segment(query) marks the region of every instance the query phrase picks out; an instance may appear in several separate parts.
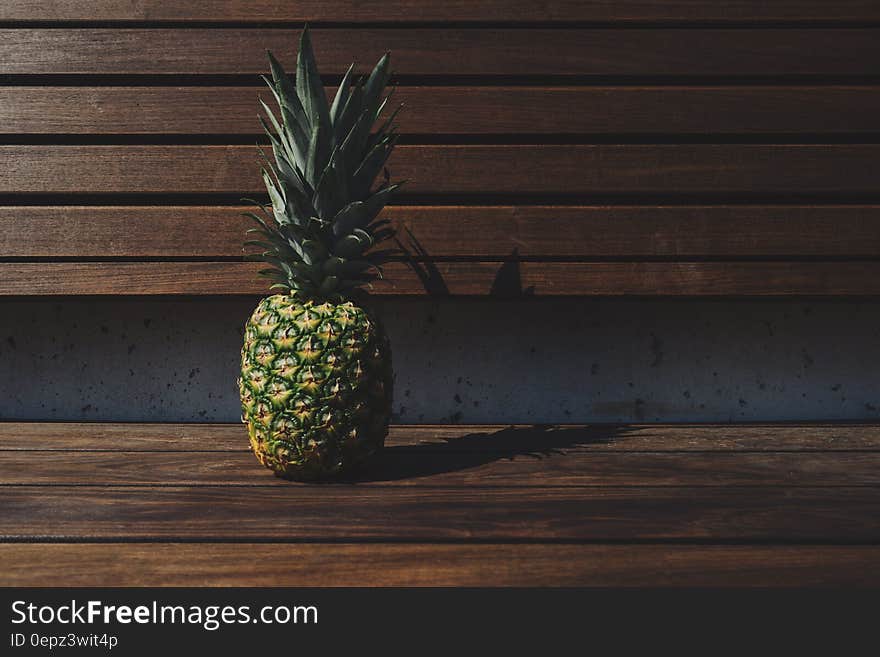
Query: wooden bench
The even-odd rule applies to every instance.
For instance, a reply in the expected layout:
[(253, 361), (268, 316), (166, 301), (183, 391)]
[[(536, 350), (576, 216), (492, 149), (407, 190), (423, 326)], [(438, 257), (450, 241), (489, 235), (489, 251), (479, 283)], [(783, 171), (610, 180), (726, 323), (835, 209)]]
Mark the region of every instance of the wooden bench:
[[(123, 295), (258, 296), (266, 287), (242, 256), (241, 196), (261, 194), (256, 158), (256, 109), (267, 46), (290, 62), (300, 24), (310, 20), (321, 67), (339, 74), (350, 61), (368, 62), (391, 48), (405, 112), (401, 116), (402, 143), (390, 164), (395, 177), (411, 181), (388, 217), (413, 234), (419, 264), (392, 262), (378, 294), (405, 295), (540, 296), (875, 297), (880, 293), (880, 77), (880, 5), (858, 0), (736, 3), (621, 0), (615, 3), (393, 0), (368, 6), (341, 0), (308, 1), (138, 2), (55, 2), (37, 12), (29, 0), (6, 0), (0, 10), (0, 296), (7, 298)], [(394, 426), (385, 460), (362, 482), (316, 487), (280, 482), (254, 463), (241, 426), (0, 422), (0, 585), (398, 584), (523, 585), (808, 585), (880, 583), (880, 426), (867, 424), (565, 426), (561, 427)]]

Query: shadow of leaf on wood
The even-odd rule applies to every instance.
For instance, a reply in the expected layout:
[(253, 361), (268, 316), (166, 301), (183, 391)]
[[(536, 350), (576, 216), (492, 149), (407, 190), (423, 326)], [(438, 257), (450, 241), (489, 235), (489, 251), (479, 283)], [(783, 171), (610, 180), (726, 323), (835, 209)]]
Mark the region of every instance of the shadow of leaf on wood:
[(422, 477), (476, 468), (496, 461), (518, 457), (545, 458), (564, 458), (566, 451), (584, 446), (608, 444), (629, 430), (626, 426), (608, 425), (580, 426), (533, 425), (524, 427), (510, 427), (492, 432), (476, 432), (447, 439), (441, 442), (389, 446), (365, 469), (353, 475), (349, 482), (380, 482)]
[(442, 274), (434, 263), (430, 260), (430, 256), (408, 226), (405, 228), (409, 244), (404, 244), (398, 237), (396, 241), (400, 252), (404, 254), (406, 263), (413, 271), (419, 279), (426, 293), (435, 296), (448, 296), (450, 292)]
[[(449, 287), (441, 272), (430, 255), (409, 227), (404, 227), (407, 237), (408, 244), (404, 243), (398, 236), (396, 240), (398, 253), (402, 254), (408, 267), (415, 273), (427, 294), (433, 296), (447, 296), (451, 294)], [(536, 293), (534, 286), (523, 288), (519, 253), (516, 247), (511, 253), (498, 267), (488, 292), (489, 296), (506, 297), (532, 296)]]
[(535, 290), (534, 285), (524, 288), (522, 284), (522, 278), (519, 258), (518, 249), (514, 249), (510, 256), (498, 269), (495, 275), (489, 294), (491, 296), (513, 297), (524, 296), (531, 296), (535, 294)]

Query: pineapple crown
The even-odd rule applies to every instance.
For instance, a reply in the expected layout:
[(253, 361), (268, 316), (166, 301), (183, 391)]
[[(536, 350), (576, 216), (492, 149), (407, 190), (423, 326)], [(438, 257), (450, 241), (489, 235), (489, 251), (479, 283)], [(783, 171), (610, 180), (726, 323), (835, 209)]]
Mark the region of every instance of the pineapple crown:
[[(328, 103), (315, 61), (307, 27), (302, 33), (294, 83), (270, 51), (271, 79), (263, 76), (276, 101), (280, 118), (261, 100), (267, 118), (259, 117), (273, 149), (271, 158), (261, 149), (263, 159), (262, 176), (272, 205), (253, 202), (261, 211), (245, 213), (258, 224), (247, 232), (258, 237), (244, 243), (261, 250), (247, 257), (270, 265), (259, 274), (274, 281), (270, 289), (279, 289), (307, 298), (342, 298), (382, 276), (381, 266), (395, 250), (376, 250), (371, 248), (394, 234), (389, 221), (376, 218), (400, 184), (390, 184), (385, 164), (398, 138), (393, 124), (400, 106), (374, 131), (373, 126), (384, 111), (391, 95), (383, 96), (389, 77), (389, 53), (383, 55), (368, 78), (355, 80), (353, 63), (344, 75), (332, 104)], [(384, 170), (383, 182), (374, 187), (375, 179)]]

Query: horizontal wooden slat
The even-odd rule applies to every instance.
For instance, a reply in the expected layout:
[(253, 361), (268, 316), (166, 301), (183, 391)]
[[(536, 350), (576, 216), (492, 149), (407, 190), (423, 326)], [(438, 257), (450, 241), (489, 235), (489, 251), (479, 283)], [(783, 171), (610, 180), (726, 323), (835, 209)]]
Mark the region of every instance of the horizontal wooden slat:
[[(539, 134), (586, 134), (609, 135), (672, 134), (695, 135), (733, 133), (740, 134), (855, 133), (880, 131), (880, 86), (785, 86), (525, 87), (418, 87), (398, 86), (393, 99), (406, 107), (398, 116), (399, 131), (406, 134), (454, 135)], [(259, 96), (267, 94), (262, 88), (236, 87), (140, 87), (0, 86), (0, 134), (261, 134), (256, 116)]]
[(295, 497), (289, 487), (242, 488), (226, 487), (6, 487), (3, 491), (3, 512), (0, 516), (0, 540), (138, 539), (165, 540), (443, 540), (688, 540), (797, 541), (833, 539), (838, 542), (877, 542), (880, 538), (880, 488), (662, 488), (447, 488), (335, 486), (297, 487)]
[(267, 21), (312, 22), (335, 22), (490, 21), (494, 22), (561, 21), (797, 21), (880, 21), (880, 11), (872, 0), (839, 0), (831, 4), (825, 0), (736, 0), (720, 3), (709, 0), (617, 0), (613, 2), (584, 2), (580, 0), (554, 0), (537, 3), (524, 0), (450, 0), (440, 3), (430, 0), (393, 0), (372, 4), (339, 0), (194, 0), (182, 4), (165, 0), (93, 0), (87, 4), (77, 0), (58, 0), (48, 3), (37, 0), (5, 0), (0, 7), (0, 20), (9, 21), (197, 21), (262, 22)]
[[(513, 296), (548, 295), (626, 296), (630, 295), (701, 296), (779, 296), (880, 295), (880, 262), (699, 262), (657, 263), (653, 262), (595, 263), (536, 262), (510, 263), (484, 262), (442, 262), (430, 265), (426, 283), (405, 263), (390, 263), (384, 267), (386, 279), (375, 284), (374, 293), (404, 295), (436, 294)], [(0, 262), (0, 296), (94, 295), (261, 295), (267, 292), (268, 282), (257, 277), (258, 263), (218, 262), (90, 263), (48, 263)]]
[(717, 546), (513, 544), (467, 545), (433, 544), (197, 544), (39, 544), (0, 544), (0, 559), (7, 567), (0, 570), (0, 586), (13, 587), (45, 586), (56, 587), (61, 580), (68, 586), (435, 586), (542, 586), (781, 587), (835, 586), (876, 587), (880, 582), (880, 546)]
[[(675, 195), (706, 194), (875, 194), (880, 187), (880, 144), (807, 145), (690, 145), (414, 145), (397, 147), (389, 165), (394, 178), (407, 180), (406, 193), (447, 195), (560, 194), (577, 195), (628, 194)], [(184, 194), (189, 193), (263, 193), (256, 146), (65, 146), (30, 145), (24, 146), (0, 146), (0, 193), (39, 193), (43, 194), (122, 193)]]
[[(393, 447), (415, 447), (457, 452), (538, 453), (560, 447), (595, 452), (823, 451), (880, 451), (880, 424), (775, 423), (771, 424), (635, 425), (565, 425), (542, 427), (526, 425), (391, 425), (387, 444)], [(195, 424), (15, 422), (0, 422), (0, 450), (77, 450), (201, 452), (249, 452), (246, 431), (242, 424)]]
[[(524, 257), (614, 258), (665, 257), (710, 257), (714, 258), (815, 256), (876, 258), (880, 252), (880, 206), (870, 205), (774, 206), (393, 206), (384, 211), (404, 238), (408, 229), (431, 257), (507, 257), (515, 252)], [(89, 258), (106, 257), (129, 258), (240, 258), (246, 230), (253, 225), (240, 206), (0, 206), (0, 254), (6, 258)]]
[[(366, 28), (362, 29), (315, 29), (312, 36), (322, 73), (342, 73), (352, 61), (375, 62), (387, 49), (393, 52), (393, 70), (400, 75), (544, 75), (619, 76), (751, 76), (806, 75), (841, 76), (876, 75), (876, 62), (880, 56), (880, 31), (873, 29), (666, 29), (644, 30), (596, 29), (440, 29), (430, 28), (394, 29)], [(110, 29), (0, 29), (0, 74), (255, 74), (267, 71), (266, 48), (273, 50), (283, 62), (293, 62), (299, 29)]]
[[(359, 486), (432, 487), (437, 485), (473, 488), (492, 486), (544, 487), (615, 486), (841, 486), (880, 486), (880, 453), (809, 452), (804, 454), (767, 452), (755, 453), (601, 453), (575, 448), (557, 448), (536, 459), (536, 454), (464, 451), (390, 446), (368, 470), (355, 478)], [(203, 452), (79, 452), (0, 450), (0, 485), (97, 485), (260, 486), (287, 486), (292, 485), (275, 477), (248, 452), (229, 452), (209, 455)]]

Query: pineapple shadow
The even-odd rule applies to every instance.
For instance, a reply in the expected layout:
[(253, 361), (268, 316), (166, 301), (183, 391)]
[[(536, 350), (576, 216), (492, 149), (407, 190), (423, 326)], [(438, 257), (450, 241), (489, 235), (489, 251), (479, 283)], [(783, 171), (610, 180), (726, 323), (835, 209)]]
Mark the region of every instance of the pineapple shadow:
[(535, 291), (533, 285), (523, 289), (519, 255), (518, 249), (514, 249), (511, 254), (498, 269), (489, 292), (489, 296), (515, 297), (524, 296), (533, 296)]
[(441, 273), (427, 252), (408, 226), (404, 227), (406, 232), (408, 244), (404, 244), (399, 238), (395, 238), (398, 248), (403, 255), (406, 263), (419, 279), (427, 294), (437, 296), (447, 296), (451, 293)]
[(436, 442), (387, 446), (371, 465), (348, 478), (349, 483), (384, 482), (431, 476), (473, 469), (498, 461), (524, 457), (538, 459), (565, 458), (567, 451), (581, 447), (608, 445), (631, 429), (624, 426), (608, 425), (578, 426), (532, 425), (528, 426), (513, 426), (495, 431), (476, 432)]
[[(447, 296), (451, 294), (448, 286), (441, 272), (428, 252), (412, 232), (409, 227), (405, 227), (408, 244), (404, 244), (399, 238), (395, 239), (399, 250), (403, 254), (404, 260), (413, 271), (419, 279), (426, 293), (435, 296)], [(509, 297), (530, 296), (534, 295), (534, 285), (523, 289), (518, 249), (514, 249), (511, 253), (502, 263), (496, 272), (488, 294), (497, 297)]]

